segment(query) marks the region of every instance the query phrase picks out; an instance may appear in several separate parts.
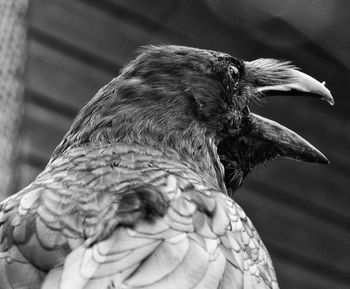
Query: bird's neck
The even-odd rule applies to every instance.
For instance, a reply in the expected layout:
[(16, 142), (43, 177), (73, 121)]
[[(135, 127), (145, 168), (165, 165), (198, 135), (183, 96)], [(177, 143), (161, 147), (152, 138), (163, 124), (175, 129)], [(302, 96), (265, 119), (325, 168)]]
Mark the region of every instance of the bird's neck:
[(78, 115), (72, 126), (56, 149), (52, 156), (51, 161), (54, 160), (70, 148), (74, 147), (95, 145), (98, 144), (111, 144), (120, 143), (130, 145), (142, 145), (149, 146), (164, 152), (171, 150), (176, 152), (182, 160), (192, 167), (197, 172), (208, 177), (214, 184), (224, 190), (226, 190), (223, 180), (224, 171), (217, 153), (217, 148), (214, 140), (214, 136), (209, 134), (206, 130), (204, 126), (195, 121), (186, 123), (186, 128), (180, 126), (181, 121), (170, 117), (161, 119), (151, 116), (156, 113), (149, 110), (141, 108), (135, 105), (120, 104), (114, 104), (108, 109), (102, 109), (98, 106), (102, 99), (95, 103), (93, 101), (86, 106)]
[(100, 128), (90, 134), (94, 136), (87, 141), (75, 135), (67, 135), (57, 148), (51, 160), (52, 161), (71, 148), (84, 146), (89, 147), (89, 146), (104, 145), (108, 144), (112, 146), (122, 144), (128, 145), (132, 148), (133, 146), (141, 147), (139, 146), (151, 147), (160, 151), (166, 156), (170, 157), (177, 153), (178, 158), (188, 165), (193, 170), (199, 174), (204, 176), (210, 183), (224, 191), (226, 191), (224, 183), (224, 170), (217, 152), (217, 148), (212, 138), (209, 137), (201, 139), (189, 136), (187, 137), (176, 132), (170, 132), (165, 135), (153, 133), (149, 130), (142, 133), (133, 131), (122, 133), (117, 130), (114, 134), (112, 129), (104, 128)]

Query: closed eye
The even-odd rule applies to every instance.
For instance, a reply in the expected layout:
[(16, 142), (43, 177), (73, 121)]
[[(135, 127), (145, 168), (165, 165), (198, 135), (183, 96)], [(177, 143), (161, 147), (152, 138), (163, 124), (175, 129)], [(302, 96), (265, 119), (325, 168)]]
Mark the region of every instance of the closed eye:
[(230, 76), (234, 83), (237, 83), (239, 79), (239, 71), (235, 66), (231, 65), (230, 65), (228, 69), (229, 71)]
[(235, 66), (231, 65), (229, 67), (229, 71), (233, 78), (238, 78), (239, 76), (239, 71)]

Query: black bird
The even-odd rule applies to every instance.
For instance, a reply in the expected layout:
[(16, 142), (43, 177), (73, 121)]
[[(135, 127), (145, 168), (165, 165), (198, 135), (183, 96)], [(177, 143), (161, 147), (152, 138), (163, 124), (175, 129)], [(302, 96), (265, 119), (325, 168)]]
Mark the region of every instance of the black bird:
[(276, 123), (253, 114), (248, 107), (250, 102), (269, 94), (291, 93), (313, 95), (333, 103), (332, 95), (322, 84), (296, 69), (291, 64), (271, 59), (259, 59), (248, 63), (221, 52), (179, 46), (148, 46), (142, 50), (136, 58), (123, 68), (119, 76), (103, 87), (79, 113), (67, 134), (54, 152), (46, 168), (30, 185), (0, 204), (0, 288), (58, 288), (62, 289), (75, 288), (183, 288), (279, 288), (269, 254), (254, 227), (239, 205), (228, 194), (227, 186), (232, 193), (241, 185), (243, 179), (255, 165), (280, 155), (313, 162), (327, 163), (325, 156), (296, 134)]

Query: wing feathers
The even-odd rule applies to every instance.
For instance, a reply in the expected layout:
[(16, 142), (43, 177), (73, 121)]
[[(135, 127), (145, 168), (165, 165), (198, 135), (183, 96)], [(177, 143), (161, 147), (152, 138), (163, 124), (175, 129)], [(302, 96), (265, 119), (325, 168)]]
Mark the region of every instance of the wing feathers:
[(126, 282), (126, 286), (131, 287), (138, 287), (150, 285), (162, 279), (166, 276), (170, 274), (182, 263), (184, 258), (188, 251), (189, 247), (189, 242), (188, 238), (184, 238), (178, 242), (171, 242), (165, 241), (154, 251), (150, 257), (143, 262), (140, 266)]
[[(10, 283), (12, 289), (25, 289), (29, 288), (38, 289), (40, 288), (44, 273), (40, 271), (31, 264), (27, 260), (16, 247), (12, 247), (10, 250), (5, 253), (1, 253), (6, 255), (0, 256), (0, 265), (2, 269), (5, 269), (6, 278), (6, 282)], [(4, 283), (4, 276), (0, 273), (0, 284)]]
[(189, 239), (189, 248), (184, 259), (183, 260), (172, 273), (166, 276), (159, 281), (148, 286), (138, 287), (126, 287), (124, 288), (151, 289), (176, 289), (180, 288), (185, 289), (191, 289), (202, 280), (207, 270), (209, 263), (209, 254), (201, 247), (195, 242)]
[(227, 261), (220, 289), (233, 289), (240, 288), (238, 289), (244, 288), (243, 281), (243, 275), (242, 271), (237, 268), (229, 263)]
[[(101, 281), (109, 279), (119, 283), (125, 281), (120, 278), (125, 278), (126, 271), (129, 274), (139, 266), (140, 262), (149, 256), (155, 249), (159, 245), (160, 241), (153, 241), (153, 243), (143, 246), (131, 251), (123, 257), (119, 254), (107, 254), (101, 255), (100, 252), (103, 251), (107, 253), (106, 248), (100, 249), (93, 248), (101, 245), (98, 243), (88, 249), (82, 246), (73, 251), (66, 259), (61, 279), (61, 289), (75, 288), (77, 289), (86, 288), (93, 279), (100, 279)], [(113, 247), (119, 243), (115, 243), (110, 248), (111, 253), (115, 251)]]
[(211, 260), (209, 264), (206, 272), (203, 279), (202, 279), (200, 283), (195, 286), (196, 289), (212, 289), (219, 288), (220, 283), (222, 280), (225, 268), (226, 262), (226, 260), (223, 254), (218, 250), (218, 253), (216, 257)]
[[(0, 204), (1, 247), (5, 253), (0, 253), (0, 266), (7, 268), (9, 281), (13, 288), (23, 288), (24, 280), (33, 280), (31, 284), (38, 287), (42, 279), (42, 274), (37, 268), (48, 273), (42, 289), (91, 289), (95, 288), (142, 289), (217, 289), (255, 289), (278, 288), (270, 258), (258, 234), (242, 209), (218, 188), (192, 169), (177, 157), (149, 148), (114, 144), (105, 146), (74, 148), (48, 165), (47, 169), (36, 179), (35, 183)], [(18, 271), (24, 271), (23, 276), (17, 280)], [(12, 264), (5, 258), (11, 253)]]

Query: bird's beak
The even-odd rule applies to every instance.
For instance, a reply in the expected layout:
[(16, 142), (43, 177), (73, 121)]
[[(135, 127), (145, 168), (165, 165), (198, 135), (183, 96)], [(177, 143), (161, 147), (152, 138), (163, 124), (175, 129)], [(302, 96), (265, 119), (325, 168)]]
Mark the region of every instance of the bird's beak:
[[(335, 104), (333, 98), (329, 90), (325, 87), (324, 83), (319, 82), (310, 76), (295, 69), (289, 65), (280, 65), (278, 69), (272, 70), (272, 65), (270, 71), (267, 70), (268, 65), (261, 65), (263, 61), (259, 59), (259, 63), (250, 62), (246, 64), (246, 69), (251, 68), (250, 73), (250, 77), (257, 75), (254, 82), (259, 97), (284, 95), (286, 94), (290, 95), (311, 96), (319, 98), (326, 101), (331, 105)], [(291, 130), (273, 121), (251, 113), (246, 116), (246, 133), (251, 137), (269, 144), (268, 149), (273, 156), (282, 156), (314, 163), (329, 163), (326, 157), (318, 150), (303, 138)], [(265, 73), (271, 77), (265, 77), (261, 73)], [(259, 71), (259, 66), (264, 68)]]
[(285, 83), (257, 87), (257, 89), (262, 95), (262, 97), (266, 96), (283, 95), (308, 96), (312, 96), (327, 101), (330, 105), (334, 105), (334, 100), (329, 90), (325, 86), (325, 82), (321, 83), (315, 79), (308, 75), (297, 70), (293, 69), (289, 69), (290, 76)]
[(309, 162), (324, 164), (329, 164), (328, 159), (316, 148), (303, 138), (293, 131), (276, 122), (252, 113), (250, 113), (247, 118), (246, 132), (251, 137), (264, 142), (268, 145), (268, 149), (273, 153), (274, 157), (281, 156)]

